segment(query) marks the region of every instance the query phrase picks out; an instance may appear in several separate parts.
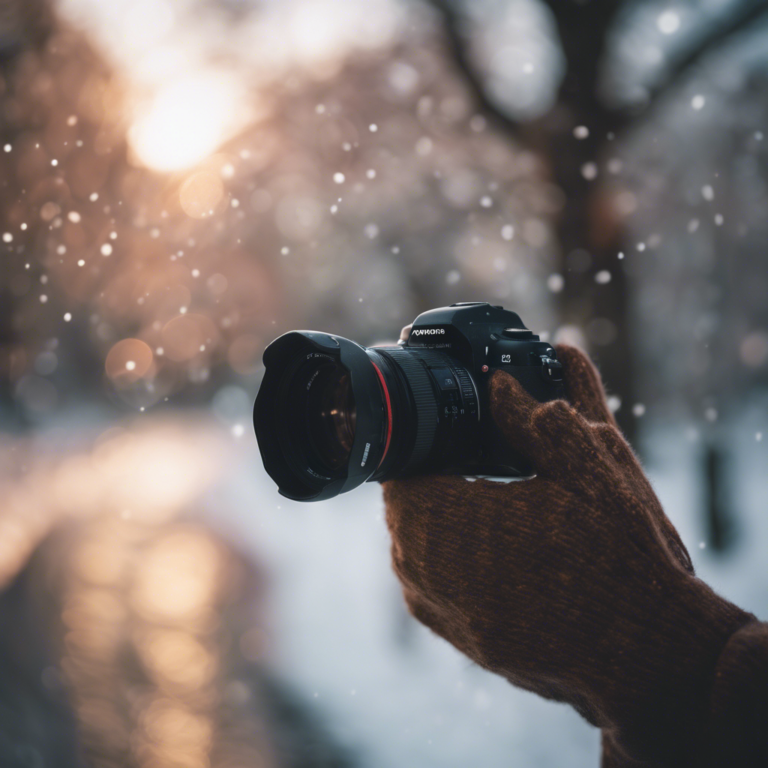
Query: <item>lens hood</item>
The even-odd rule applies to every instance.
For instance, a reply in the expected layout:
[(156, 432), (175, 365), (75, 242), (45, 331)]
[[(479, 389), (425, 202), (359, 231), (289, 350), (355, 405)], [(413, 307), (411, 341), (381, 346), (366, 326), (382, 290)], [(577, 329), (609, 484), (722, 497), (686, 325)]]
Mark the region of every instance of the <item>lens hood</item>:
[[(254, 425), (260, 452), (265, 469), (278, 486), (281, 495), (297, 501), (320, 501), (353, 489), (367, 480), (375, 471), (382, 457), (387, 429), (388, 413), (376, 370), (364, 347), (342, 337), (314, 331), (292, 331), (277, 338), (265, 350), (263, 358), (265, 373), (254, 405)], [(300, 366), (316, 363), (320, 365), (327, 361), (337, 363), (349, 372), (356, 413), (356, 423), (349, 457), (345, 465), (332, 471), (318, 472), (302, 459), (309, 438), (305, 415), (297, 403), (285, 396)]]

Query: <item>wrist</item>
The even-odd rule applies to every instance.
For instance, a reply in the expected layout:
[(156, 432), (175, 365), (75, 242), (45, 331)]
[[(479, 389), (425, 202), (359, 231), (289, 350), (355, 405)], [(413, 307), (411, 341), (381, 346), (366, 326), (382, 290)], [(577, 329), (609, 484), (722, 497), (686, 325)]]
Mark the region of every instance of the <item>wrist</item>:
[(710, 714), (708, 726), (709, 750), (713, 758), (711, 765), (768, 766), (768, 732), (765, 727), (768, 722), (768, 624), (754, 621), (745, 625), (730, 637), (723, 650), (716, 665), (710, 704)]
[(606, 701), (607, 721), (604, 731), (619, 751), (625, 754), (630, 765), (632, 760), (651, 766), (699, 766), (702, 744), (708, 743), (708, 725), (710, 718), (710, 704), (719, 661), (731, 637), (756, 619), (713, 592), (705, 583), (687, 574), (658, 606), (658, 612), (647, 622), (647, 628), (627, 665), (632, 679), (620, 678), (612, 684)]

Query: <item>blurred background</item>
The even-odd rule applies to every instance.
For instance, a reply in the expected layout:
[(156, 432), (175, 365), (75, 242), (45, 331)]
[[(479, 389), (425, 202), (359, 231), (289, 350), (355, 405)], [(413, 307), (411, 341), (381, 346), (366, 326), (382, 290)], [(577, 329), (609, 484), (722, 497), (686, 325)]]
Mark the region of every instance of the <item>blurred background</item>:
[(5, 768), (247, 768), (258, 766), (597, 766), (600, 735), (565, 707), (537, 699), (480, 670), (407, 616), (390, 564), (380, 491), (374, 484), (328, 502), (305, 506), (281, 499), (262, 469), (250, 418), (265, 344), (288, 329), (317, 328), (370, 344), (391, 339), (420, 311), (461, 300), (489, 300), (515, 310), (536, 333), (586, 347), (606, 378), (611, 404), (706, 581), (743, 607), (768, 618), (768, 518), (764, 504), (768, 421), (768, 4), (760, 0), (141, 0), (1, 0), (0, 19), (0, 764)]

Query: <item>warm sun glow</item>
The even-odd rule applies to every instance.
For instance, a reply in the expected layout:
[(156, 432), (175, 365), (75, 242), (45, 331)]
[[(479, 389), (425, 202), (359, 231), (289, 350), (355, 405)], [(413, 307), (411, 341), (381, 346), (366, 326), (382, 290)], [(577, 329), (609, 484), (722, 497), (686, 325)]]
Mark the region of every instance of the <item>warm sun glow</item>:
[(144, 111), (139, 113), (129, 132), (131, 146), (140, 161), (151, 168), (161, 171), (183, 170), (198, 163), (214, 152), (221, 143), (231, 136), (237, 127), (243, 94), (233, 78), (223, 73), (203, 72), (174, 82), (162, 88)]

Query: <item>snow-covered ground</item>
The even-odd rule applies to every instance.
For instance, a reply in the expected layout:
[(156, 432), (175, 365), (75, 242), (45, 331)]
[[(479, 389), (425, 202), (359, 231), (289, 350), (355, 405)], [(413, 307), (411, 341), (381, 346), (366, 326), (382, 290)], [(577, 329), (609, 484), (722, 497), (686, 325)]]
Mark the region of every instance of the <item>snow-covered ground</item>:
[[(379, 485), (367, 485), (337, 499), (317, 504), (298, 504), (280, 497), (262, 468), (254, 439), (242, 437), (242, 463), (208, 501), (208, 519), (215, 527), (259, 559), (269, 574), (273, 660), (278, 670), (323, 717), (335, 735), (361, 754), (364, 766), (498, 766), (517, 765), (566, 768), (596, 767), (599, 763), (599, 734), (567, 707), (539, 699), (474, 666), (442, 640), (411, 620), (406, 614), (389, 561), (389, 546)], [(733, 496), (742, 534), (733, 552), (719, 558), (706, 548), (700, 520), (699, 444), (685, 425), (650, 427), (647, 433), (647, 469), (667, 511), (689, 547), (699, 575), (723, 595), (762, 617), (768, 617), (768, 519), (765, 510), (766, 443), (755, 436), (766, 427), (764, 411), (757, 409), (747, 414), (730, 433)]]
[[(20, 478), (10, 500), (21, 510), (50, 508), (51, 525), (74, 504), (80, 516), (109, 502), (117, 509), (143, 510), (150, 503), (202, 511), (205, 521), (256, 563), (265, 579), (270, 650), (266, 661), (341, 742), (349, 746), (362, 768), (498, 766), (519, 765), (534, 768), (596, 768), (599, 764), (599, 734), (566, 706), (554, 704), (513, 688), (503, 680), (480, 669), (407, 615), (389, 560), (389, 539), (384, 520), (380, 486), (371, 484), (322, 504), (297, 504), (280, 497), (264, 471), (245, 412), (223, 415), (214, 407), (214, 419), (209, 412), (179, 411), (161, 417), (147, 414), (118, 428), (105, 414), (74, 411), (37, 437), (25, 450), (29, 456), (39, 456), (40, 467)], [(732, 551), (719, 556), (708, 546), (702, 520), (701, 441), (691, 424), (645, 424), (646, 468), (667, 511), (688, 546), (699, 575), (723, 595), (762, 618), (768, 618), (768, 516), (765, 503), (768, 456), (768, 407), (759, 402), (744, 408), (741, 417), (719, 427), (728, 448), (729, 486), (739, 535)], [(99, 447), (87, 461), (71, 452), (100, 434)], [(104, 453), (105, 438), (111, 435), (124, 449)], [(202, 491), (202, 504), (188, 502)], [(76, 479), (61, 485), (68, 472)], [(243, 396), (242, 410), (251, 406)]]
[(718, 593), (764, 620), (768, 620), (768, 475), (768, 408), (764, 399), (754, 401), (729, 426), (723, 425), (723, 443), (728, 448), (725, 458), (728, 471), (726, 496), (730, 499), (730, 508), (735, 519), (736, 539), (734, 547), (724, 555), (717, 555), (709, 549), (703, 522), (703, 484), (699, 477), (701, 448), (695, 427), (688, 425), (658, 425), (649, 432), (647, 443), (647, 470), (668, 515), (678, 529), (691, 554), (698, 576), (711, 585)]
[[(273, 621), (273, 649), (278, 670), (315, 706), (335, 734), (364, 757), (364, 766), (385, 768), (393, 765), (461, 767), (471, 764), (506, 767), (512, 762), (540, 766), (597, 766), (598, 734), (569, 709), (523, 692), (479, 668), (407, 615), (389, 560), (389, 539), (384, 520), (380, 486), (371, 483), (333, 500), (315, 504), (299, 504), (280, 497), (263, 470), (254, 445), (245, 464), (211, 507), (217, 529), (235, 536), (240, 546), (255, 553), (267, 571)], [(514, 755), (525, 755), (523, 763)]]

